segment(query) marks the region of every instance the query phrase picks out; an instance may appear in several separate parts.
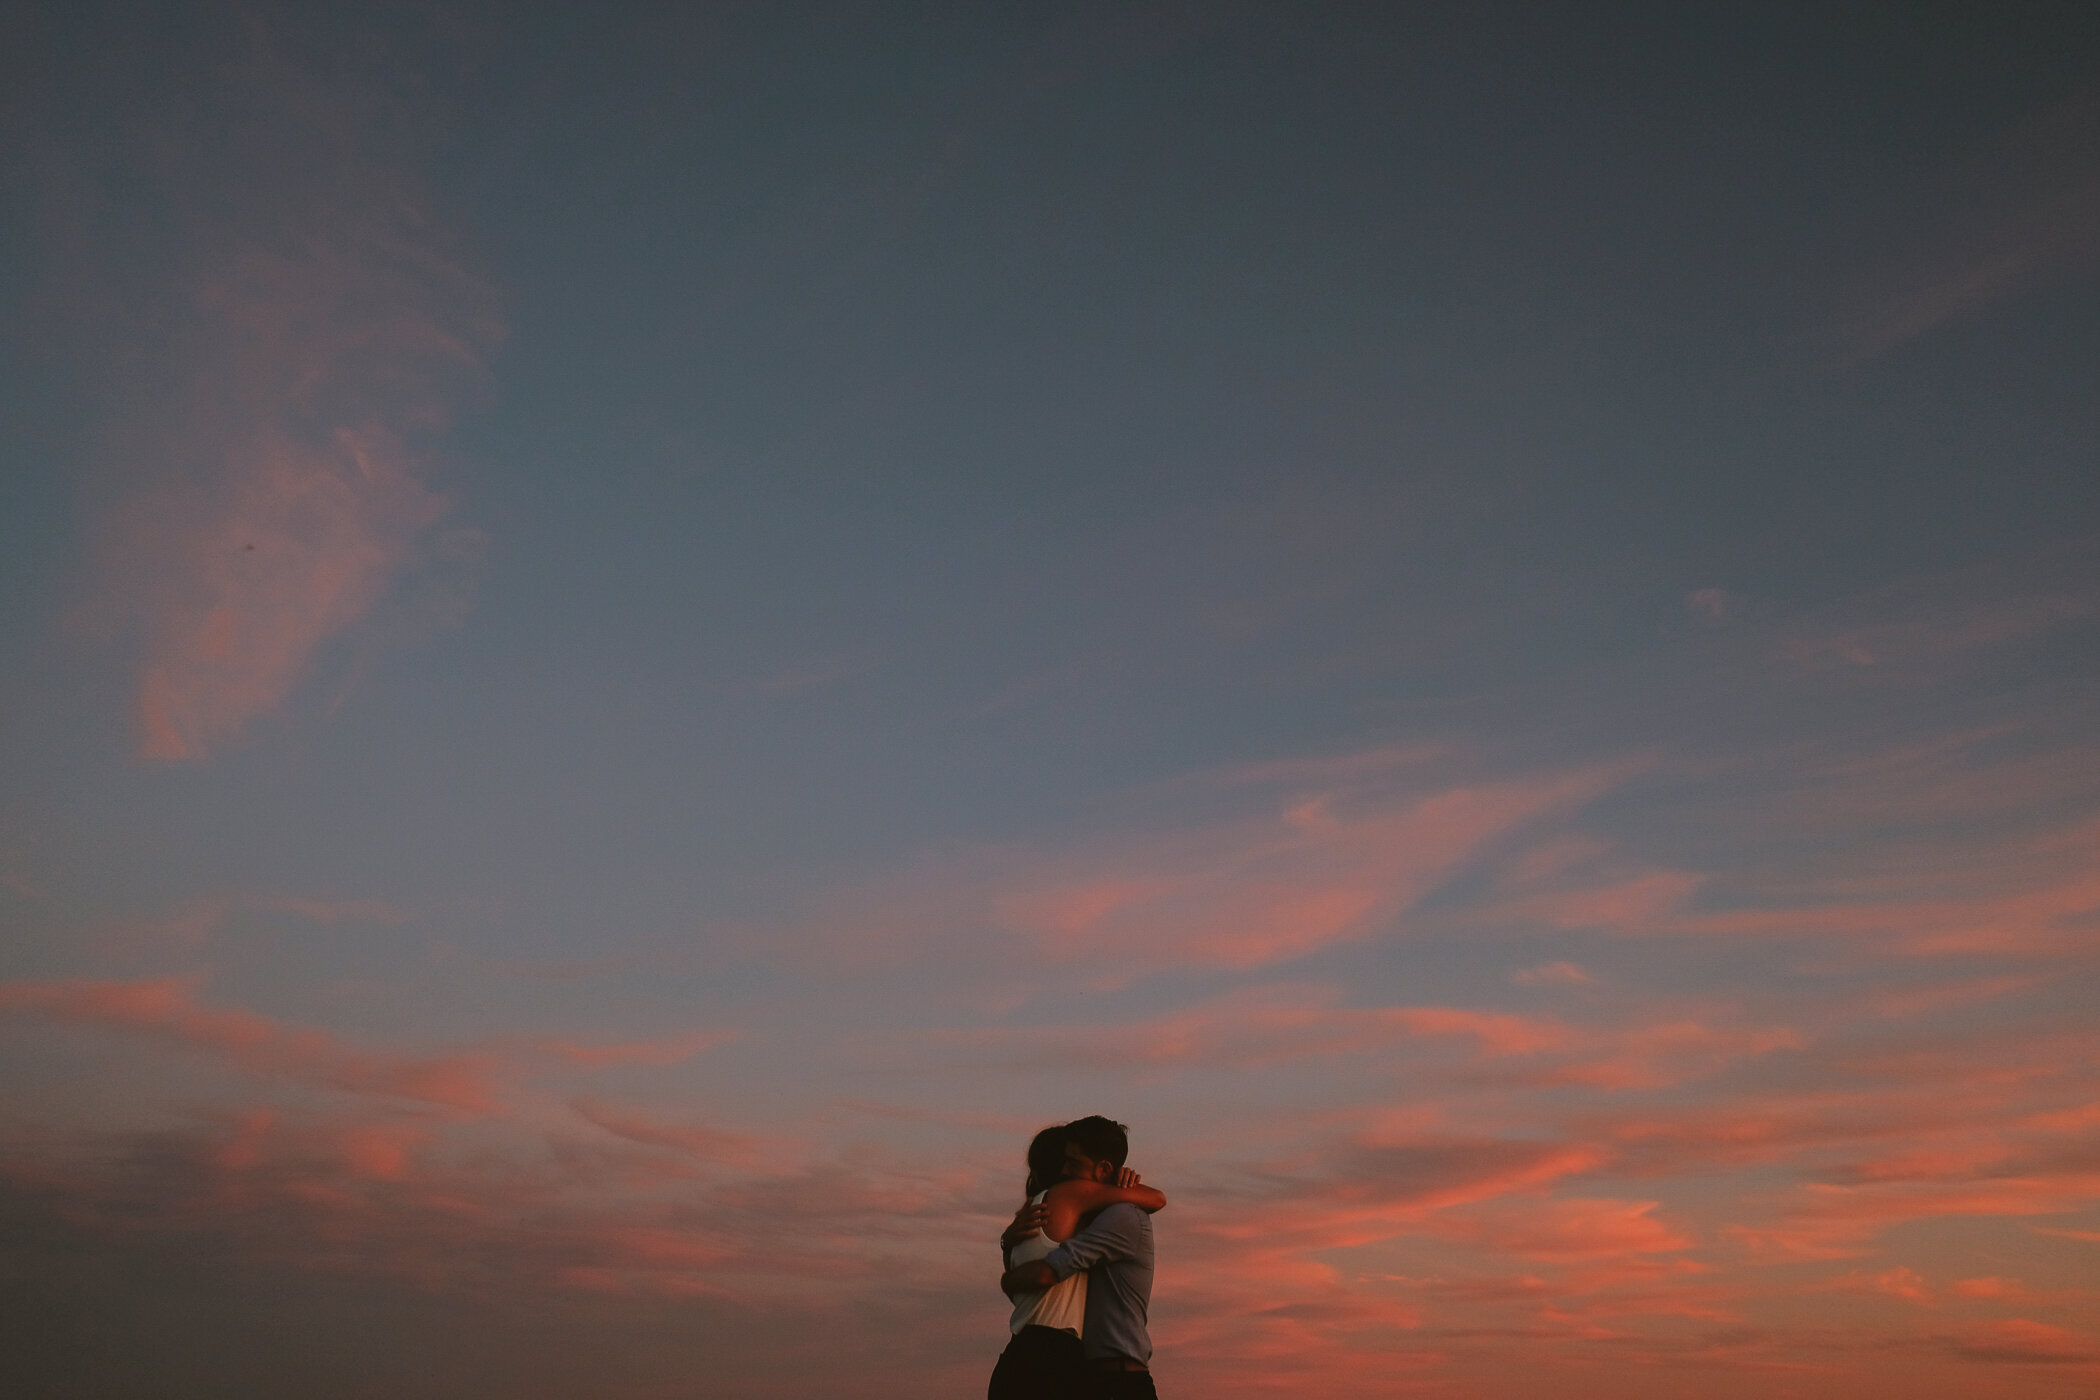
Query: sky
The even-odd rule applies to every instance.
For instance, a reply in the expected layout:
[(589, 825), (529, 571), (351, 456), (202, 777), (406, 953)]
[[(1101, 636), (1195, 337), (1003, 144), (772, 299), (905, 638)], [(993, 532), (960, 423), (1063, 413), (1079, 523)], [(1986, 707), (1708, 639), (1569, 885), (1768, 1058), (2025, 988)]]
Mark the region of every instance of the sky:
[(996, 1251), (1036, 1128), (1094, 1112), (1131, 1125), (1132, 1165), (1166, 1193), (1151, 1327), (1166, 1396), (2077, 1397), (2100, 1385), (2100, 32), (2087, 5), (1065, 3), (83, 4), (9, 6), (0, 35), (0, 483), (0, 1363), (22, 1397), (537, 1399), (979, 1395), (1006, 1336)]

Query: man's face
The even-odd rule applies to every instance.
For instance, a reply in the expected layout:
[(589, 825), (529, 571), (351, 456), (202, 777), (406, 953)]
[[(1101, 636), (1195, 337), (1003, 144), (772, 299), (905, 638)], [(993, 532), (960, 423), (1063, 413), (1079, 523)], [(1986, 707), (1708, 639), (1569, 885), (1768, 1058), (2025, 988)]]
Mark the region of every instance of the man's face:
[(1102, 1181), (1110, 1179), (1115, 1171), (1112, 1164), (1097, 1160), (1089, 1156), (1075, 1144), (1066, 1143), (1063, 1174), (1064, 1179)]

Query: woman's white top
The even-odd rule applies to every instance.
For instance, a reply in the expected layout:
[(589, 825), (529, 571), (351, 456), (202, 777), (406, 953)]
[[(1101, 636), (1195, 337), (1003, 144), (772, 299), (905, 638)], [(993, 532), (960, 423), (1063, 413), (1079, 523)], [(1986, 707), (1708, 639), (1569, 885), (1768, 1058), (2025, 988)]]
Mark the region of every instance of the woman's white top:
[[(1025, 1326), (1032, 1325), (1063, 1329), (1077, 1336), (1082, 1334), (1086, 1296), (1087, 1274), (1081, 1269), (1041, 1293), (1022, 1295), (1016, 1299), (1010, 1330), (1017, 1334)], [(1013, 1266), (1041, 1260), (1057, 1246), (1043, 1231), (1012, 1246), (1010, 1257)], [(1047, 1195), (1047, 1190), (1031, 1197), (1032, 1203), (1041, 1203)]]

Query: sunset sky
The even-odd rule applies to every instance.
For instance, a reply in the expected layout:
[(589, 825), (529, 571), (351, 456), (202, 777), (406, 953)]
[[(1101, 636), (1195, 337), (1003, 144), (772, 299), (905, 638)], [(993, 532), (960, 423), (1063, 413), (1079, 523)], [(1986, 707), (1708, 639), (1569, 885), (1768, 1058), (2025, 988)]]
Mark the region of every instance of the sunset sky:
[(1165, 1397), (2071, 1398), (2100, 1390), (2100, 32), (2090, 4), (381, 4), (72, 3), (11, 6), (0, 26), (0, 929), (0, 1377), (39, 1400), (540, 1400), (980, 1396), (1006, 1334), (997, 1245), (1035, 1128), (1092, 1112), (1131, 1124), (1134, 1166), (1166, 1192), (1152, 1328)]

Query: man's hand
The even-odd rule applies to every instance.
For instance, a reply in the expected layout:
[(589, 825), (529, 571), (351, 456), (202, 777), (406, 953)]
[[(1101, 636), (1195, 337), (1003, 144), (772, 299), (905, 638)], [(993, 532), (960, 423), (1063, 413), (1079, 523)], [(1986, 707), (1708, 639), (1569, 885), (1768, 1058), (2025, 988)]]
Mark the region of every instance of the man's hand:
[(1018, 1243), (1041, 1232), (1047, 1218), (1047, 1208), (1041, 1204), (1032, 1202), (1023, 1205), (1001, 1237), (1002, 1250), (1009, 1251)]

